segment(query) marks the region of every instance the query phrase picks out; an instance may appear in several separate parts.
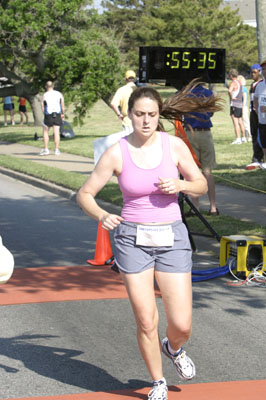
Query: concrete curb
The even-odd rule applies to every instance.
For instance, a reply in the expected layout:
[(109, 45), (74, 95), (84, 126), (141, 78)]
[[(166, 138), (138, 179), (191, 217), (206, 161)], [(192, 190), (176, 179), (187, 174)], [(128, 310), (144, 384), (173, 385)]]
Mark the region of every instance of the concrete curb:
[(23, 173), (5, 168), (0, 166), (0, 173), (4, 174), (13, 178), (24, 182), (45, 190), (68, 199), (69, 200), (76, 202), (76, 192), (70, 189), (65, 188), (50, 182), (46, 181), (40, 179)]
[[(1, 173), (10, 177), (24, 182), (31, 185), (45, 190), (62, 197), (70, 201), (76, 202), (76, 198), (77, 192), (72, 190), (50, 182), (42, 180), (38, 178), (16, 171), (0, 166), (0, 173)], [(107, 202), (97, 198), (97, 203), (108, 212), (118, 214), (120, 215), (121, 211), (121, 207)]]

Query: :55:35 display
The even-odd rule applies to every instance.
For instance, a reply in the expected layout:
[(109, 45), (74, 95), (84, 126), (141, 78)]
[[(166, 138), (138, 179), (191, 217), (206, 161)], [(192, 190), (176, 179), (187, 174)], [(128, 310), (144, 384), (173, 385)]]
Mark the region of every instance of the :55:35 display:
[(192, 52), (188, 51), (180, 52), (182, 51), (175, 51), (166, 53), (166, 66), (172, 69), (189, 69), (191, 68), (196, 69), (216, 69), (216, 52), (204, 52), (202, 51), (197, 54), (193, 54)]

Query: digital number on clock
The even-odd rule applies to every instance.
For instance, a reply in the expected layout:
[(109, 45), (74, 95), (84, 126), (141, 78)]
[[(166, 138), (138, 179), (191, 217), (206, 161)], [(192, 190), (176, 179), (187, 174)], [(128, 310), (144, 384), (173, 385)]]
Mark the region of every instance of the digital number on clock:
[(193, 53), (189, 51), (174, 51), (166, 53), (166, 60), (165, 65), (172, 69), (189, 69), (192, 67), (196, 66), (197, 69), (211, 69), (215, 70), (216, 66), (216, 58), (217, 54), (216, 52), (212, 52), (200, 51), (197, 55), (193, 55)]
[(167, 47), (149, 46), (140, 48), (139, 55), (139, 76), (140, 82), (150, 82), (162, 80), (166, 80), (166, 85), (172, 85), (181, 87), (193, 79), (198, 78), (206, 82), (213, 83), (225, 83), (225, 49), (209, 48), (193, 48)]

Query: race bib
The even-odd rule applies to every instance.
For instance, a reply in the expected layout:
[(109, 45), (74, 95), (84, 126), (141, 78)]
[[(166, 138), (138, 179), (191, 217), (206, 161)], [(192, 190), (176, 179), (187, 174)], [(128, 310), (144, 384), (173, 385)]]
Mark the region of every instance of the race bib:
[(259, 98), (259, 105), (262, 106), (266, 106), (266, 95), (260, 95)]
[(172, 230), (172, 225), (163, 226), (157, 225), (153, 226), (147, 225), (138, 225), (137, 228), (136, 244), (138, 245), (152, 247), (156, 247), (167, 246), (172, 247), (174, 243), (174, 234)]

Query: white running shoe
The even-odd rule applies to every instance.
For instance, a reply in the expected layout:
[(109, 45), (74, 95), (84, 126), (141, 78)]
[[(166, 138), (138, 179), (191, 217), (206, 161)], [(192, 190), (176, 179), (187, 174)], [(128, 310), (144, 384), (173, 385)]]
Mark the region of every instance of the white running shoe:
[(266, 162), (264, 163), (260, 163), (260, 167), (261, 169), (266, 170)]
[(150, 392), (148, 394), (148, 400), (168, 400), (168, 388), (165, 379), (164, 379), (159, 382), (154, 383), (152, 388)]
[(238, 138), (234, 140), (231, 144), (241, 144), (242, 143), (241, 138)]
[(54, 154), (58, 156), (58, 155), (62, 154), (61, 153), (59, 149), (55, 149), (55, 150)]
[(177, 356), (174, 356), (169, 353), (167, 343), (168, 345), (168, 339), (167, 337), (162, 340), (162, 351), (167, 357), (171, 359), (175, 367), (178, 374), (181, 378), (186, 380), (190, 380), (196, 375), (196, 371), (195, 366), (192, 360), (187, 356), (185, 351), (182, 348)]
[(246, 137), (242, 137), (242, 139), (241, 139), (243, 143), (247, 143), (247, 141)]
[(47, 149), (42, 149), (40, 153), (41, 156), (46, 156), (50, 154), (49, 150)]

